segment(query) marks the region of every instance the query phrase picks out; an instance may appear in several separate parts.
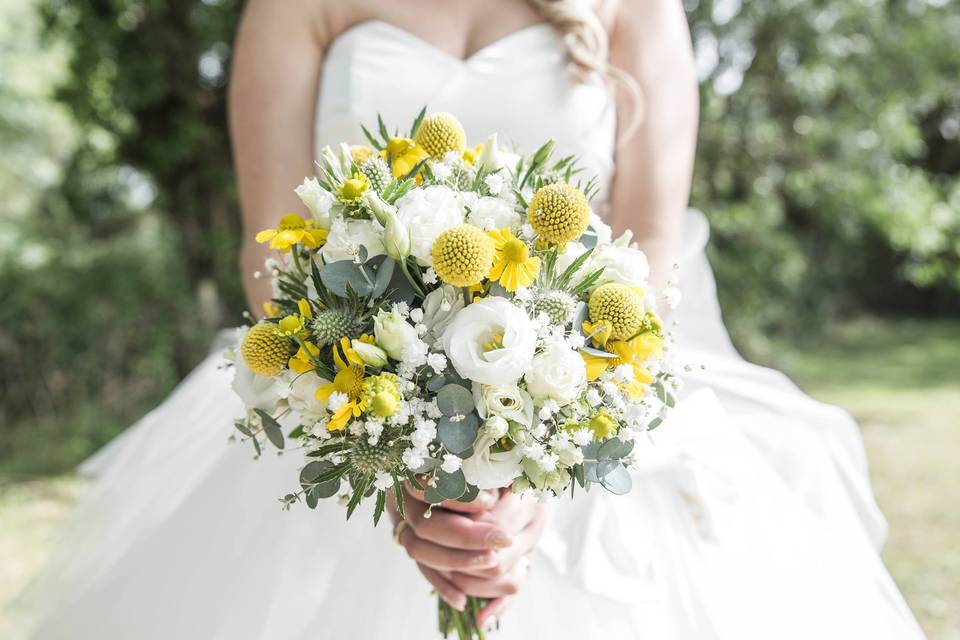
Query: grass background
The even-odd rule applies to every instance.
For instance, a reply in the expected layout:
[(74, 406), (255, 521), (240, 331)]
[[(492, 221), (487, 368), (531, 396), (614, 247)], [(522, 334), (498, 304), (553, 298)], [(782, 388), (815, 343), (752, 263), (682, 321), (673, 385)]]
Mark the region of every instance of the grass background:
[[(798, 348), (778, 344), (764, 359), (766, 363), (786, 370), (813, 396), (848, 409), (860, 423), (870, 459), (874, 489), (890, 524), (890, 537), (884, 552), (885, 560), (931, 640), (960, 640), (960, 509), (960, 467), (955, 460), (960, 440), (960, 321), (863, 320), (844, 324), (812, 347)], [(0, 590), (0, 606), (10, 601), (42, 563), (63, 519), (84, 488), (69, 476), (18, 482), (0, 480)], [(15, 638), (11, 621), (0, 614), (0, 638)]]

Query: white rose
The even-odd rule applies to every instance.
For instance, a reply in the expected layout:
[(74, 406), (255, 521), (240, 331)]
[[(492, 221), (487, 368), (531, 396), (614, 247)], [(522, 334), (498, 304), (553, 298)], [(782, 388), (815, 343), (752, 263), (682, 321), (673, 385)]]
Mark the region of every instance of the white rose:
[(410, 233), (410, 254), (416, 257), (419, 262), (426, 266), (432, 266), (431, 248), (434, 241), (443, 231), (462, 224), (464, 220), (464, 207), (456, 192), (445, 186), (435, 185), (422, 188), (415, 188), (397, 201), (397, 217)]
[(604, 268), (599, 283), (613, 282), (638, 287), (645, 287), (649, 273), (649, 265), (645, 255), (642, 251), (626, 246), (598, 245), (589, 260), (592, 269)]
[(303, 374), (290, 375), (289, 386), (289, 391), (287, 399), (289, 405), (292, 410), (300, 415), (301, 419), (310, 424), (314, 424), (326, 416), (326, 408), (323, 402), (316, 397), (316, 391), (321, 384), (330, 382), (310, 371)]
[(474, 401), (479, 415), (483, 420), (493, 416), (498, 416), (505, 419), (528, 427), (532, 426), (534, 404), (530, 395), (515, 385), (485, 385), (474, 383), (473, 388)]
[(585, 364), (581, 356), (573, 350), (560, 345), (553, 345), (533, 358), (532, 366), (525, 376), (528, 391), (537, 402), (552, 400), (561, 405), (568, 404), (579, 396), (586, 382)]
[(398, 314), (394, 312), (381, 312), (374, 317), (374, 331), (377, 344), (394, 360), (402, 360), (405, 346), (419, 341), (419, 337), (414, 327)]
[(486, 231), (503, 228), (511, 228), (520, 223), (520, 216), (511, 204), (500, 198), (488, 197), (482, 197), (473, 205), (467, 218), (467, 222)]
[(354, 260), (361, 245), (366, 248), (368, 259), (386, 253), (382, 242), (383, 230), (378, 223), (372, 220), (345, 220), (337, 217), (332, 223), (328, 237), (320, 252), (326, 263), (345, 260)]
[[(511, 304), (508, 300), (498, 297), (489, 297), (464, 307), (441, 335), (443, 348), (451, 362), (460, 375), (472, 381), (487, 384), (513, 384), (526, 373), (531, 364), (536, 344), (536, 332), (527, 314)], [(502, 346), (494, 349), (484, 349), (496, 336)]]
[(494, 489), (509, 486), (512, 481), (521, 474), (521, 447), (517, 446), (508, 451), (492, 453), (490, 447), (496, 443), (495, 439), (481, 432), (474, 444), (474, 454), (468, 458), (462, 461), (461, 468), (467, 482), (481, 489)]
[(324, 229), (329, 229), (331, 224), (330, 209), (334, 201), (332, 194), (321, 187), (317, 179), (311, 177), (304, 180), (305, 181), (294, 190), (296, 194), (310, 211), (317, 226)]
[(422, 304), (423, 317), (421, 322), (433, 336), (440, 336), (459, 311), (466, 305), (460, 288), (448, 284), (444, 284), (426, 295)]

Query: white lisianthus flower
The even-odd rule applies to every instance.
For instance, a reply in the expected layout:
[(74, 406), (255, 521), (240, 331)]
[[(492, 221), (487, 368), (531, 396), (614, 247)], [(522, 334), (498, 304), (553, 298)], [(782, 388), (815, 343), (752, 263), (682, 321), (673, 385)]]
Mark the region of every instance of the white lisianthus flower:
[(366, 248), (368, 258), (384, 254), (385, 250), (382, 240), (383, 229), (376, 221), (355, 219), (347, 220), (336, 218), (332, 222), (327, 240), (319, 252), (326, 263), (345, 260), (354, 260), (361, 245)]
[(488, 197), (480, 197), (467, 215), (467, 222), (486, 231), (504, 228), (512, 228), (520, 223), (520, 216), (512, 205), (500, 198)]
[(487, 419), (496, 416), (528, 427), (532, 426), (534, 405), (532, 398), (527, 392), (515, 385), (486, 385), (474, 383), (473, 388), (474, 402), (481, 419)]
[(415, 328), (409, 323), (397, 312), (393, 311), (389, 312), (381, 311), (374, 318), (374, 332), (377, 345), (381, 348), (392, 358), (399, 361), (403, 359), (404, 347), (415, 341), (420, 342)]
[(423, 316), (421, 321), (433, 336), (439, 336), (463, 307), (465, 304), (460, 288), (448, 284), (444, 284), (429, 293), (424, 299), (422, 306)]
[(417, 258), (418, 262), (425, 266), (432, 266), (431, 248), (435, 239), (445, 230), (463, 224), (465, 211), (457, 192), (445, 186), (433, 185), (423, 188), (413, 189), (397, 201), (397, 217), (410, 233), (410, 254)]
[(447, 327), (441, 337), (442, 346), (452, 364), (460, 375), (474, 382), (485, 384), (513, 384), (529, 370), (534, 354), (537, 337), (534, 327), (526, 313), (501, 297), (489, 297), (464, 307)]
[(387, 255), (396, 260), (405, 260), (410, 252), (410, 236), (409, 231), (398, 218), (396, 208), (384, 201), (374, 189), (368, 189), (364, 194), (364, 199), (377, 221), (384, 227), (383, 242)]
[(295, 189), (296, 194), (310, 211), (317, 226), (324, 229), (329, 229), (331, 224), (330, 210), (334, 200), (333, 195), (321, 187), (317, 179), (313, 177), (305, 178), (304, 182)]
[(642, 288), (646, 286), (649, 270), (649, 266), (646, 256), (642, 251), (627, 246), (599, 245), (594, 251), (589, 260), (592, 269), (604, 268), (599, 283), (613, 282)]
[(509, 425), (506, 419), (498, 415), (490, 415), (483, 424), (484, 433), (495, 440), (498, 440), (506, 435), (509, 430)]
[(562, 345), (552, 345), (532, 359), (532, 366), (525, 376), (528, 391), (538, 403), (551, 400), (562, 406), (568, 404), (580, 396), (586, 381), (586, 371), (583, 359), (578, 353)]
[[(565, 246), (564, 251), (557, 256), (555, 270), (557, 274), (563, 274), (573, 263), (573, 262), (588, 250), (586, 246), (579, 242), (570, 242)], [(572, 284), (575, 284), (591, 273), (591, 260), (589, 257), (575, 274), (572, 280)]]
[(467, 482), (482, 490), (487, 489), (495, 489), (507, 486), (521, 474), (521, 463), (522, 457), (521, 448), (517, 445), (512, 450), (493, 453), (490, 449), (497, 441), (493, 438), (481, 431), (473, 447), (475, 453), (462, 461), (461, 468)]
[(291, 410), (299, 414), (302, 420), (309, 424), (315, 424), (326, 416), (326, 405), (316, 397), (316, 392), (321, 384), (329, 383), (329, 381), (319, 376), (315, 372), (309, 371), (301, 374), (286, 373), (289, 380), (289, 389), (287, 400)]
[[(238, 350), (234, 365), (234, 376), (231, 386), (248, 410), (257, 409), (272, 411), (279, 395), (279, 385), (275, 377), (257, 375), (248, 367)], [(241, 342), (247, 330), (240, 332), (239, 342)]]
[(595, 212), (591, 211), (589, 221), (589, 225), (594, 231), (598, 240), (597, 244), (600, 245), (610, 244), (612, 241), (612, 228), (604, 222)]

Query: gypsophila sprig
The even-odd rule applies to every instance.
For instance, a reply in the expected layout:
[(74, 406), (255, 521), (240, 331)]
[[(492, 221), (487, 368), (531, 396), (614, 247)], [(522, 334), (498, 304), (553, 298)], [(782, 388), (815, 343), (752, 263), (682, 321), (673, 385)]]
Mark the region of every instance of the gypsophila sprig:
[[(674, 288), (655, 293), (646, 282), (647, 260), (626, 234), (617, 240), (592, 212), (591, 201), (602, 189), (594, 178), (583, 178), (573, 156), (554, 157), (556, 142), (549, 140), (530, 156), (501, 145), (495, 132), (470, 147), (468, 133), (454, 115), (423, 110), (408, 128), (391, 130), (381, 117), (355, 141), (321, 149), (315, 173), (295, 189), (310, 216), (279, 215), (276, 228), (262, 230), (255, 238), (278, 252), (265, 266), (274, 288), (264, 319), (241, 331), (236, 348), (226, 356), (235, 370), (234, 387), (247, 409), (235, 427), (259, 456), (265, 446), (300, 449), (305, 459), (295, 489), (281, 498), (284, 508), (340, 497), (349, 518), (366, 499), (372, 500), (374, 525), (383, 515), (389, 494), (403, 509), (403, 482), (416, 483), (430, 503), (471, 500), (481, 490), (506, 488), (543, 499), (597, 486), (618, 494), (630, 490), (634, 444), (660, 425), (675, 402), (679, 381), (669, 357), (671, 336), (651, 302), (679, 298)], [(483, 637), (470, 613), (483, 605), (482, 598), (469, 598), (466, 613), (440, 602), (440, 631), (463, 639)]]

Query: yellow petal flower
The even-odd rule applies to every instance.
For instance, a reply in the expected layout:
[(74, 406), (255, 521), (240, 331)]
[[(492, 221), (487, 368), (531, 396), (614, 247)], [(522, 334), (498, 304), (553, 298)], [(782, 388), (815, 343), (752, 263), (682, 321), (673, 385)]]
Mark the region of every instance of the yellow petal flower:
[(299, 299), (297, 305), (301, 316), (307, 319), (312, 319), (313, 317), (312, 310), (309, 303), (306, 299)]
[[(300, 347), (295, 356), (290, 359), (288, 363), (289, 368), (299, 374), (308, 372), (314, 369), (311, 358), (315, 359), (319, 356), (320, 350), (313, 342), (305, 341), (303, 346)], [(306, 345), (306, 351), (304, 348)]]
[(492, 230), (488, 234), (494, 242), (495, 254), (493, 266), (487, 277), (491, 280), (497, 280), (506, 289), (511, 292), (515, 291), (520, 287), (529, 287), (534, 281), (539, 273), (541, 261), (539, 257), (530, 257), (529, 249), (525, 243), (514, 236), (508, 228)]

